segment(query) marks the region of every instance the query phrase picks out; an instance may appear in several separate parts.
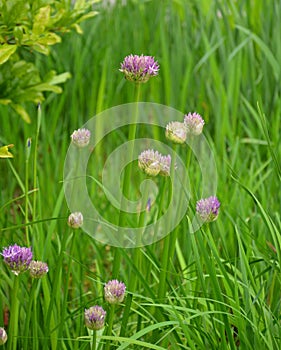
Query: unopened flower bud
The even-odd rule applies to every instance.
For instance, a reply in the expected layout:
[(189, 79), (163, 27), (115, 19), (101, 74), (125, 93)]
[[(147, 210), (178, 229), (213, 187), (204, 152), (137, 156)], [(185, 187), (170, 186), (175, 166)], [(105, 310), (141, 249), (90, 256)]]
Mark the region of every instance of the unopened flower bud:
[(184, 123), (179, 122), (175, 121), (167, 124), (166, 129), (166, 133), (165, 131), (166, 138), (170, 140), (175, 143), (182, 144), (186, 141), (187, 131), (186, 133), (186, 128), (184, 124)]
[(39, 261), (32, 260), (29, 266), (29, 270), (31, 277), (36, 278), (41, 278), (48, 273), (48, 266), (46, 263)]
[(91, 132), (87, 129), (83, 128), (74, 131), (71, 136), (72, 143), (77, 146), (77, 147), (82, 148), (88, 145), (90, 141)]
[(7, 338), (7, 334), (4, 328), (0, 327), (0, 345), (2, 345), (6, 343), (8, 336)]
[(81, 212), (73, 212), (75, 213), (71, 213), (68, 218), (68, 225), (73, 228), (76, 228), (74, 229), (81, 227), (83, 224), (83, 216)]
[(186, 128), (188, 134), (194, 135), (198, 135), (202, 133), (203, 127), (205, 123), (202, 117), (197, 113), (188, 113), (184, 118), (184, 124)]

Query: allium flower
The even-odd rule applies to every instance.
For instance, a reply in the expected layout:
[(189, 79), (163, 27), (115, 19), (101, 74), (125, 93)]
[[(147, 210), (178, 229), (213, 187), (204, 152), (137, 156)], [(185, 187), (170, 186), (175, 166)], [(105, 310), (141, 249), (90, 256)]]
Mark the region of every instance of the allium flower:
[(174, 142), (174, 143), (183, 144), (186, 140), (187, 133), (186, 129), (185, 124), (180, 122), (175, 121), (167, 124), (166, 129), (166, 133), (165, 131), (166, 138)]
[(216, 196), (211, 196), (211, 197), (204, 199), (200, 199), (196, 204), (196, 211), (201, 220), (205, 222), (211, 222), (216, 220), (218, 216), (219, 213), (220, 203)]
[(205, 123), (202, 117), (197, 113), (188, 113), (188, 114), (184, 116), (184, 122), (188, 134), (197, 135), (201, 134)]
[(86, 327), (92, 330), (98, 330), (103, 328), (104, 326), (106, 314), (106, 311), (100, 306), (96, 305), (89, 308), (90, 309), (85, 309), (85, 313), (84, 314)]
[(73, 228), (76, 228), (74, 229), (81, 227), (83, 224), (83, 216), (81, 212), (73, 212), (75, 213), (71, 213), (68, 218), (68, 225)]
[(150, 149), (151, 150), (146, 150), (141, 153), (138, 158), (138, 167), (148, 175), (153, 176), (157, 176), (158, 174), (164, 176), (169, 176), (170, 174), (171, 156), (169, 155), (166, 156), (161, 154), (157, 151)]
[(108, 303), (113, 304), (121, 303), (124, 299), (126, 287), (124, 283), (119, 281), (115, 279), (116, 280), (112, 280), (105, 284), (104, 289), (104, 293), (105, 299)]
[(161, 155), (158, 151), (151, 150), (149, 149), (144, 151), (139, 155), (138, 160), (138, 164), (139, 168), (147, 174), (151, 176), (157, 176), (161, 169), (160, 163)]
[(29, 266), (29, 270), (31, 277), (36, 278), (42, 278), (44, 275), (48, 273), (49, 269), (48, 270), (48, 266), (46, 263), (39, 261), (32, 260)]
[(125, 57), (124, 61), (121, 64), (120, 72), (124, 73), (126, 79), (133, 82), (140, 83), (144, 83), (148, 81), (150, 77), (158, 75), (159, 69), (158, 61), (157, 63), (152, 56), (136, 55), (130, 55)]
[(8, 336), (7, 338), (7, 334), (4, 328), (0, 327), (0, 345), (2, 345), (6, 343)]
[(77, 146), (77, 147), (82, 148), (88, 145), (90, 141), (91, 132), (87, 129), (83, 128), (74, 131), (71, 136), (72, 143)]
[(169, 155), (161, 155), (160, 162), (160, 172), (159, 174), (163, 176), (170, 176), (171, 158), (171, 156)]
[(3, 255), (5, 264), (11, 269), (13, 273), (17, 275), (22, 272), (26, 271), (28, 268), (32, 259), (32, 252), (30, 248), (25, 247), (21, 247), (15, 244), (16, 245), (13, 245), (3, 249), (2, 254)]

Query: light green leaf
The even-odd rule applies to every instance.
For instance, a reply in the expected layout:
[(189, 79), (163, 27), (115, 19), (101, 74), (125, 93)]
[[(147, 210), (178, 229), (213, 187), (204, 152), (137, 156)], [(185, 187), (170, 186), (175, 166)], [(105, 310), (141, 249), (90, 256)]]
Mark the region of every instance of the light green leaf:
[(29, 116), (25, 109), (21, 106), (22, 105), (12, 103), (11, 106), (23, 119), (25, 122), (30, 123), (31, 123), (30, 117)]
[(76, 23), (75, 22), (72, 26), (76, 31), (78, 34), (83, 34), (83, 31), (81, 27)]
[(8, 145), (0, 147), (0, 158), (13, 158), (13, 157), (12, 153), (9, 152), (9, 148), (11, 148), (15, 145), (11, 144), (9, 145)]
[(99, 13), (96, 11), (92, 11), (88, 13), (79, 18), (80, 19), (76, 22), (79, 23), (85, 20), (93, 17), (97, 15)]
[(5, 105), (7, 105), (13, 101), (9, 99), (0, 99), (0, 104)]
[(16, 50), (17, 49), (17, 45), (14, 45), (4, 44), (0, 46), (0, 64), (1, 64), (5, 63)]
[(58, 94), (62, 92), (62, 88), (61, 88), (58, 86), (52, 85), (48, 83), (43, 83), (35, 85), (33, 87), (29, 88), (26, 89), (25, 92), (28, 93), (30, 89), (30, 92), (34, 92), (34, 91), (38, 92), (49, 91), (53, 92), (58, 93)]
[(33, 33), (39, 35), (45, 32), (45, 28), (49, 22), (50, 18), (50, 14), (51, 10), (50, 6), (40, 8), (38, 13), (35, 17), (33, 27)]
[(66, 81), (71, 78), (71, 74), (68, 72), (63, 73), (58, 75), (54, 75), (57, 73), (54, 71), (49, 72), (54, 74), (50, 75), (45, 81), (52, 85), (60, 84), (65, 82)]
[(38, 39), (37, 41), (39, 44), (46, 45), (53, 45), (61, 42), (61, 37), (54, 33), (48, 33), (43, 37)]

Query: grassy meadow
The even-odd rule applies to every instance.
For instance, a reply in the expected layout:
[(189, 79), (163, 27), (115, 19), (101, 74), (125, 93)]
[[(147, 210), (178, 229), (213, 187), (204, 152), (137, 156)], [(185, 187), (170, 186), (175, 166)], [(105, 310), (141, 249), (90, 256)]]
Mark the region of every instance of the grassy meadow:
[[(43, 350), (124, 349), (191, 349), (216, 349), (279, 350), (281, 342), (281, 189), (281, 84), (281, 0), (254, 1), (250, 0), (176, 0), (120, 1), (113, 5), (107, 0), (96, 4), (99, 15), (82, 23), (83, 34), (66, 33), (61, 44), (53, 47), (49, 56), (36, 54), (35, 61), (43, 75), (52, 68), (59, 73), (69, 71), (72, 77), (64, 84), (62, 95), (49, 93), (41, 106), (41, 122), (38, 127), (38, 106), (27, 105), (32, 121), (29, 125), (5, 106), (0, 106), (0, 144), (14, 144), (12, 160), (0, 159), (0, 220), (1, 250), (10, 245), (31, 246), (34, 258), (48, 263), (49, 273), (41, 279), (31, 279), (28, 273), (13, 275), (2, 259), (0, 273), (0, 326), (7, 330), (8, 340), (3, 349)], [(196, 111), (206, 120), (203, 131), (215, 161), (217, 181), (216, 194), (221, 204), (218, 219), (191, 234), (189, 230), (196, 202), (202, 195), (201, 187), (202, 177), (195, 156), (191, 154), (187, 163), (188, 145), (174, 147), (166, 138), (164, 128), (145, 126), (136, 128), (136, 137), (146, 137), (166, 143), (186, 162), (192, 195), (182, 221), (163, 239), (140, 248), (123, 248), (101, 243), (80, 229), (74, 230), (66, 224), (70, 211), (64, 197), (64, 164), (73, 131), (82, 127), (92, 117), (112, 107), (135, 102), (135, 85), (125, 79), (119, 69), (125, 55), (141, 54), (154, 56), (160, 67), (159, 75), (141, 85), (139, 101), (160, 104), (176, 110), (182, 115)], [(113, 223), (119, 223), (118, 213), (105, 195), (100, 184), (105, 161), (116, 148), (128, 140), (129, 127), (124, 126), (106, 136), (92, 152), (89, 171), (95, 180), (88, 183), (89, 195), (104, 218)], [(158, 188), (158, 194), (149, 212), (144, 211), (131, 219), (129, 214), (124, 216), (127, 224), (138, 225), (150, 215), (149, 220), (156, 221), (167, 207), (171, 181), (157, 177), (152, 179)], [(124, 302), (113, 307), (104, 301), (103, 285), (115, 277), (127, 286)], [(84, 309), (100, 304), (107, 312), (104, 328), (94, 334), (84, 324)], [(133, 161), (130, 182), (130, 198), (139, 199), (141, 182), (147, 178)], [(16, 337), (9, 333), (11, 318), (15, 323)], [(28, 138), (31, 138), (30, 157), (26, 151)], [(108, 176), (114, 179), (122, 175), (113, 171)], [(17, 317), (11, 313), (18, 303)], [(214, 177), (206, 179), (212, 184)], [(183, 187), (181, 196), (187, 195)]]

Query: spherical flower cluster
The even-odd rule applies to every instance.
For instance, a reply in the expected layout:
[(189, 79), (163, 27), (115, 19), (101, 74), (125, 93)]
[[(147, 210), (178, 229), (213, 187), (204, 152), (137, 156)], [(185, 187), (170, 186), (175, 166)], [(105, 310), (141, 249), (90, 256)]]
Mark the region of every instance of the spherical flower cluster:
[(48, 273), (49, 269), (48, 270), (48, 266), (46, 263), (39, 261), (32, 260), (29, 266), (29, 270), (31, 277), (36, 278), (41, 278)]
[(170, 176), (171, 160), (171, 156), (169, 155), (161, 155), (160, 160), (160, 170), (159, 175), (166, 176)]
[(104, 289), (104, 293), (105, 299), (108, 303), (113, 304), (121, 303), (124, 299), (126, 287), (124, 283), (119, 281), (115, 279), (116, 280), (112, 280), (105, 284)]
[(138, 83), (144, 83), (148, 81), (150, 77), (158, 75), (159, 69), (158, 61), (157, 63), (152, 56), (136, 55), (130, 55), (125, 57), (124, 61), (121, 64), (120, 72), (124, 73), (126, 79), (133, 82)]
[(19, 275), (18, 274), (27, 270), (32, 260), (33, 255), (31, 249), (26, 247), (21, 247), (16, 244), (14, 245), (13, 245), (3, 249), (2, 254), (5, 263), (12, 271), (15, 275)]
[(74, 131), (71, 136), (72, 143), (78, 147), (81, 148), (85, 147), (89, 144), (90, 140), (91, 133), (90, 130), (83, 128)]
[(104, 326), (106, 314), (106, 311), (100, 306), (96, 305), (89, 308), (90, 309), (85, 309), (84, 315), (85, 317), (85, 323), (86, 327), (92, 330), (98, 330), (103, 328)]
[(169, 123), (168, 123), (166, 127), (166, 133), (165, 131), (166, 138), (174, 142), (175, 143), (182, 144), (186, 141), (187, 133), (185, 125), (181, 122), (174, 121)]
[(68, 218), (68, 225), (73, 228), (76, 228), (74, 229), (81, 227), (83, 224), (83, 216), (81, 212), (73, 212), (75, 213), (71, 213)]
[(156, 176), (159, 174), (163, 176), (169, 176), (170, 174), (171, 156), (169, 155), (165, 156), (156, 151), (150, 149), (144, 151), (139, 155), (138, 160), (138, 165), (140, 169), (150, 176)]
[(202, 117), (197, 113), (189, 113), (184, 116), (184, 126), (185, 124), (187, 134), (196, 135), (198, 135), (202, 133), (203, 127), (205, 123)]
[(7, 338), (7, 334), (4, 328), (0, 327), (0, 345), (2, 345), (6, 343), (8, 336)]
[(201, 219), (202, 221), (207, 222), (211, 222), (216, 220), (218, 216), (219, 213), (220, 203), (216, 196), (211, 196), (211, 197), (204, 199), (200, 199), (196, 204), (196, 210), (197, 214)]

